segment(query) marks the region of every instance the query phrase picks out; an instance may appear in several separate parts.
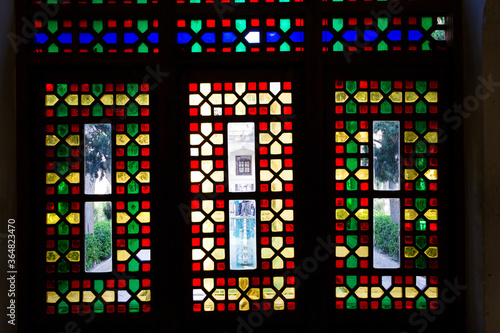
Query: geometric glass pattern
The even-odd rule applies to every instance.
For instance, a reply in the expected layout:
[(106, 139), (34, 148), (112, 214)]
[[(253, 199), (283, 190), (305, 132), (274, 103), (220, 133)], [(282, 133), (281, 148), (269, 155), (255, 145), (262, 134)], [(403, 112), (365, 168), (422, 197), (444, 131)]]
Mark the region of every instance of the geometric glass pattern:
[[(335, 201), (334, 214), (335, 218), (334, 231), (336, 244), (335, 255), (335, 308), (340, 309), (436, 309), (438, 293), (438, 200), (437, 195), (438, 181), (438, 81), (336, 80), (331, 98), (334, 107), (330, 115), (334, 129), (330, 137), (333, 153), (330, 157)], [(398, 185), (391, 188), (374, 188), (374, 163), (380, 163), (381, 155), (376, 155), (375, 150), (381, 147), (383, 135), (376, 127), (382, 124), (397, 124), (395, 153), (391, 156), (398, 164), (393, 174), (402, 174), (391, 181)], [(395, 228), (398, 240), (393, 248), (397, 254), (391, 259), (388, 252), (381, 255), (376, 243), (378, 218), (383, 209), (377, 206), (377, 198), (396, 198), (390, 206), (390, 211), (396, 219), (390, 217), (387, 223)], [(379, 257), (392, 265), (385, 266), (375, 262)]]
[[(290, 82), (226, 82), (222, 83), (189, 83), (190, 196), (191, 204), (187, 209), (191, 227), (193, 311), (234, 311), (291, 310), (295, 308), (295, 279), (293, 275), (284, 275), (286, 271), (295, 268), (294, 197), (292, 95)], [(245, 199), (247, 207), (253, 202), (250, 210), (255, 222), (256, 244), (254, 266), (250, 269), (234, 269), (230, 261), (233, 223), (234, 203)], [(254, 142), (250, 145), (247, 138), (243, 149), (248, 167), (243, 169), (247, 174), (255, 171), (255, 177), (251, 186), (232, 190), (225, 184), (233, 178), (249, 176), (237, 175), (228, 162), (244, 154), (231, 149), (230, 141), (241, 136), (232, 134), (228, 129), (239, 125), (245, 128)], [(252, 155), (256, 166), (252, 167)]]
[[(46, 249), (46, 314), (85, 313), (124, 313), (149, 312), (151, 295), (150, 259), (151, 255), (150, 228), (150, 173), (149, 84), (100, 84), (82, 84), (50, 83), (45, 85), (45, 179), (46, 187), (44, 200), (46, 209), (45, 227)], [(111, 227), (111, 255), (113, 259), (109, 273), (86, 273), (86, 222), (93, 213), (88, 211), (86, 202), (109, 201), (112, 214), (108, 217)], [(106, 159), (112, 161), (110, 180), (112, 195), (87, 195), (88, 180), (86, 158), (87, 124), (110, 124), (113, 129), (110, 136), (111, 147), (110, 154)]]

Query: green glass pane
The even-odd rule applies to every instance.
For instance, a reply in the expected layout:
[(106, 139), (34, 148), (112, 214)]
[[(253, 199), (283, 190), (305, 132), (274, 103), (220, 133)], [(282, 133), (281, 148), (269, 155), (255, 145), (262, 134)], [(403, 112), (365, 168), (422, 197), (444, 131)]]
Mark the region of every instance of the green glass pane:
[(352, 100), (350, 100), (346, 105), (346, 113), (351, 114), (355, 114), (357, 111), (357, 104)]
[(426, 258), (422, 255), (420, 255), (415, 261), (415, 267), (418, 269), (423, 269), (427, 268), (427, 262)]
[(61, 175), (64, 175), (68, 172), (69, 168), (69, 163), (67, 162), (56, 162), (56, 168), (57, 172)]
[(138, 146), (134, 143), (131, 143), (127, 148), (127, 156), (138, 156), (139, 154), (139, 150)]
[(129, 288), (131, 292), (135, 293), (139, 290), (140, 284), (138, 279), (133, 279), (129, 280)]
[(202, 28), (202, 20), (191, 20), (191, 29), (192, 29), (194, 33), (198, 33)]
[(418, 219), (415, 224), (415, 229), (418, 231), (426, 231), (426, 221), (422, 218)]
[(333, 49), (333, 51), (338, 52), (340, 52), (344, 50), (344, 48), (343, 44), (339, 41), (338, 41), (334, 44)]
[(283, 32), (287, 32), (291, 27), (291, 20), (289, 19), (280, 19), (280, 28)]
[(350, 276), (346, 276), (346, 283), (349, 288), (350, 289), (354, 289), (357, 285), (357, 276), (353, 276), (349, 275)]
[(357, 301), (355, 297), (353, 296), (351, 296), (347, 299), (346, 304), (346, 308), (349, 309), (356, 309), (357, 307)]
[(381, 81), (381, 90), (385, 93), (383, 94), (388, 94), (392, 89), (392, 82), (390, 81)]
[(131, 137), (135, 137), (135, 135), (139, 132), (139, 128), (138, 124), (127, 124), (127, 132)]
[(347, 129), (349, 133), (354, 134), (357, 130), (358, 126), (357, 128), (358, 122), (356, 121), (346, 121), (346, 129)]
[(131, 252), (135, 252), (139, 248), (140, 244), (138, 239), (129, 239), (128, 242), (128, 247)]
[(346, 90), (351, 94), (353, 94), (357, 89), (357, 82), (355, 81), (347, 81), (346, 84)]
[(135, 300), (132, 300), (129, 304), (129, 312), (132, 313), (138, 313), (140, 311), (140, 307), (139, 303)]
[(68, 280), (61, 280), (57, 281), (57, 287), (58, 291), (62, 294), (64, 294), (68, 291), (69, 287), (69, 283)]
[(58, 211), (61, 216), (62, 216), (66, 215), (69, 210), (69, 203), (65, 202), (59, 202), (58, 205)]
[(424, 94), (426, 92), (427, 88), (427, 82), (425, 81), (417, 81), (416, 84), (416, 89), (420, 94)]
[(358, 228), (358, 222), (355, 218), (351, 217), (346, 223), (346, 229), (350, 231), (356, 231)]
[(63, 180), (58, 186), (58, 194), (62, 194), (62, 195), (70, 193), (69, 192), (69, 188), (67, 184)]
[(356, 198), (347, 198), (347, 208), (352, 212), (357, 209), (358, 205), (358, 199)]
[(381, 113), (384, 114), (388, 114), (392, 113), (392, 106), (388, 101), (384, 101), (381, 105)]
[(128, 233), (131, 234), (138, 234), (139, 232), (139, 225), (134, 221), (132, 221), (128, 226)]
[(332, 26), (334, 30), (339, 31), (343, 28), (343, 19), (341, 18), (336, 18), (332, 19)]
[(55, 20), (49, 20), (47, 23), (47, 28), (53, 35), (58, 29), (58, 22)]
[(138, 116), (139, 114), (138, 110), (139, 110), (137, 105), (133, 103), (127, 107), (127, 116)]
[(58, 235), (68, 235), (69, 233), (69, 227), (66, 223), (62, 222), (58, 227)]
[(422, 100), (418, 102), (416, 106), (416, 113), (423, 114), (427, 113), (427, 106), (424, 101), (422, 101)]
[(422, 171), (426, 169), (427, 165), (427, 160), (424, 158), (417, 158), (415, 161), (416, 168), (420, 171)]
[(346, 267), (349, 268), (356, 268), (358, 265), (358, 259), (353, 255), (351, 255), (347, 258), (346, 263)]
[(148, 21), (146, 20), (138, 20), (137, 26), (138, 30), (142, 33), (145, 33), (148, 29)]
[(427, 130), (427, 126), (425, 121), (416, 121), (415, 124), (415, 129), (416, 129), (418, 133), (422, 134)]
[(427, 307), (427, 301), (425, 297), (423, 296), (421, 296), (417, 299), (416, 304), (416, 308), (419, 309), (426, 309)]
[(356, 158), (347, 158), (347, 162), (346, 165), (349, 170), (352, 171), (356, 170), (358, 166), (358, 159)]
[(139, 208), (139, 202), (137, 201), (131, 201), (129, 202), (128, 203), (128, 211), (133, 215), (134, 215), (138, 212)]
[(416, 239), (415, 244), (421, 249), (423, 249), (427, 244), (427, 237), (425, 236), (419, 235), (421, 236), (416, 236)]
[(63, 97), (67, 92), (67, 84), (57, 84), (57, 90), (56, 88), (57, 94), (61, 97)]
[(281, 46), (280, 44), (280, 51), (283, 52), (287, 52), (291, 50), (291, 48), (288, 43), (284, 42)]
[(60, 253), (63, 254), (69, 249), (69, 241), (67, 240), (58, 240), (57, 243), (57, 248)]
[(352, 140), (348, 141), (348, 142), (346, 146), (346, 152), (349, 153), (357, 153), (358, 151), (358, 144)]
[(57, 157), (68, 157), (69, 155), (69, 147), (64, 144), (61, 144), (57, 149), (56, 153)]
[(358, 236), (354, 235), (348, 235), (346, 238), (346, 243), (349, 248), (353, 249), (357, 246), (358, 242)]
[(64, 138), (67, 134), (69, 130), (67, 124), (61, 124), (57, 125), (57, 133), (60, 138)]
[(68, 273), (69, 271), (69, 263), (67, 261), (63, 260), (62, 261), (58, 263), (57, 271), (60, 273)]
[(127, 188), (128, 194), (138, 194), (139, 192), (139, 187), (138, 183), (134, 180), (133, 180), (128, 184)]
[(97, 293), (101, 293), (102, 292), (104, 288), (104, 284), (103, 280), (95, 280), (94, 283), (94, 289)]
[(424, 41), (422, 45), (422, 50), (431, 50), (430, 46), (430, 42), (428, 41)]
[(384, 31), (388, 26), (388, 18), (386, 17), (379, 17), (378, 20), (378, 28), (382, 31)]
[(425, 191), (427, 189), (426, 182), (423, 178), (420, 178), (416, 181), (415, 186), (417, 191)]
[(92, 84), (92, 94), (96, 97), (100, 96), (103, 91), (103, 85), (101, 84)]
[(379, 51), (387, 51), (388, 49), (388, 45), (383, 41), (382, 41), (378, 44), (377, 49)]
[(97, 313), (102, 313), (104, 312), (104, 308), (103, 303), (99, 300), (95, 302), (94, 307), (94, 312)]
[(246, 28), (246, 20), (242, 19), (239, 19), (235, 20), (235, 27), (238, 32), (243, 33)]
[(425, 30), (429, 30), (432, 26), (433, 21), (432, 18), (433, 17), (422, 17), (422, 26)]
[(202, 52), (202, 47), (199, 45), (201, 44), (195, 43), (192, 46), (191, 50), (193, 53), (197, 53)]
[(100, 33), (103, 29), (103, 22), (100, 20), (95, 20), (93, 23), (93, 28), (95, 32)]
[(352, 176), (351, 179), (350, 177), (346, 183), (347, 190), (352, 191), (356, 191), (358, 188), (358, 183)]
[(56, 116), (59, 117), (67, 117), (68, 115), (68, 109), (66, 105), (65, 104), (61, 104), (57, 107), (56, 112)]
[(134, 97), (138, 92), (139, 88), (138, 84), (128, 84), (127, 87), (127, 92), (130, 97)]
[(148, 53), (149, 51), (149, 49), (147, 45), (143, 43), (138, 47), (138, 53)]
[(68, 304), (65, 301), (61, 301), (61, 303), (59, 303), (57, 309), (58, 307), (58, 314), (66, 314), (69, 312), (69, 308)]
[(414, 201), (416, 202), (415, 205), (417, 209), (421, 212), (425, 210), (427, 206), (426, 203), (426, 199), (424, 198), (418, 198)]
[(92, 109), (92, 116), (97, 117), (102, 117), (103, 115), (103, 109), (101, 105), (99, 104), (95, 104)]
[(131, 272), (135, 272), (139, 271), (140, 265), (136, 259), (133, 259), (129, 262), (128, 267), (129, 271)]
[(415, 148), (415, 152), (419, 154), (425, 154), (427, 152), (427, 148), (426, 143), (420, 140), (416, 143)]
[(127, 169), (130, 174), (134, 175), (139, 169), (139, 162), (137, 161), (128, 161), (127, 164)]
[(385, 296), (382, 300), (382, 304), (381, 305), (382, 309), (391, 309), (392, 307), (392, 302), (389, 296)]
[(99, 43), (95, 45), (93, 49), (93, 52), (96, 53), (103, 53), (104, 49), (101, 44), (99, 44)]
[(51, 44), (48, 48), (48, 52), (51, 53), (58, 53), (59, 51), (59, 49), (57, 45), (53, 43), (54, 44)]

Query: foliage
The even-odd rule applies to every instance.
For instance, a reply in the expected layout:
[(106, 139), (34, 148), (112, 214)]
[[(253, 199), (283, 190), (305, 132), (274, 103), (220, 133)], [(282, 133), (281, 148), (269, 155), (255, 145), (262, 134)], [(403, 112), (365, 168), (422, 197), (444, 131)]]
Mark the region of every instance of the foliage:
[(111, 133), (110, 124), (92, 124), (85, 128), (85, 170), (86, 174), (90, 174), (92, 184), (97, 180), (102, 180), (105, 175), (105, 171), (111, 169), (111, 151), (110, 147)]
[(374, 147), (374, 170), (377, 177), (377, 181), (395, 183), (399, 181), (399, 123), (392, 121), (380, 121), (378, 122), (374, 122), (374, 132), (379, 134), (381, 138)]
[(94, 233), (88, 234), (85, 235), (86, 261), (85, 260), (86, 270), (88, 270), (94, 266), (102, 261), (107, 259), (111, 257), (111, 225), (110, 220), (102, 220), (94, 225)]
[(379, 250), (390, 257), (395, 260), (399, 260), (399, 225), (391, 221), (390, 215), (385, 214), (375, 211), (374, 214), (375, 228), (374, 226), (375, 245)]

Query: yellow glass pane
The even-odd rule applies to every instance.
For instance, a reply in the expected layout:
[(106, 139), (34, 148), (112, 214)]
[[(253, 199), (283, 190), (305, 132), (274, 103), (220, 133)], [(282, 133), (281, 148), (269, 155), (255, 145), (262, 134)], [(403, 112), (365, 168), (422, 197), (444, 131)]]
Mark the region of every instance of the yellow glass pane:
[[(208, 174), (209, 173), (213, 170), (213, 161), (209, 160), (202, 160), (201, 163), (201, 167), (202, 171)], [(212, 206), (213, 208), (213, 203)]]
[(70, 213), (66, 218), (67, 221), (71, 224), (79, 224), (80, 222), (80, 213), (76, 213), (72, 212), (74, 213)]
[(272, 96), (268, 93), (259, 93), (259, 104), (263, 104), (264, 105), (269, 104), (272, 100)]
[(344, 246), (336, 246), (336, 257), (342, 258), (347, 256), (349, 254), (349, 250)]
[(274, 309), (277, 310), (284, 310), (285, 308), (284, 302), (282, 298), (280, 297), (279, 297), (275, 300), (274, 305)]
[(382, 288), (378, 287), (371, 287), (371, 297), (374, 298), (379, 298), (383, 296), (384, 292)]
[(295, 288), (291, 287), (287, 287), (283, 292), (283, 296), (287, 299), (294, 299), (295, 297)]
[(369, 209), (360, 209), (354, 214), (359, 218), (357, 219), (364, 220), (368, 220), (369, 216)]
[(437, 180), (438, 178), (438, 173), (437, 169), (429, 169), (424, 175), (430, 180)]
[(390, 291), (390, 295), (394, 298), (401, 298), (403, 295), (402, 287), (395, 287)]
[(58, 253), (54, 251), (47, 251), (46, 256), (46, 261), (49, 262), (56, 262), (60, 257)]
[(293, 258), (294, 258), (294, 248), (292, 247), (287, 247), (281, 251), (282, 256), (288, 259)]
[(437, 103), (438, 101), (438, 96), (437, 92), (431, 91), (425, 95), (425, 98), (428, 102), (433, 103)]
[(438, 248), (436, 247), (429, 247), (424, 253), (430, 258), (437, 258), (438, 256)]
[(149, 104), (149, 94), (141, 94), (137, 96), (136, 99), (135, 99), (138, 104), (142, 106), (148, 106)]
[(405, 287), (405, 297), (408, 298), (413, 298), (417, 297), (418, 293), (418, 290), (416, 288), (412, 287)]
[(46, 138), (46, 146), (54, 146), (58, 144), (60, 140), (54, 135), (47, 135)]
[(68, 293), (66, 297), (67, 300), (72, 303), (79, 302), (80, 300), (80, 292), (78, 291), (72, 291)]
[(202, 242), (202, 244), (203, 248), (207, 251), (209, 251), (213, 248), (214, 244), (214, 238), (204, 238)]
[(148, 302), (151, 301), (151, 291), (149, 290), (142, 290), (137, 294), (137, 298), (140, 298), (138, 299), (144, 302)]
[(229, 94), (225, 94), (224, 97), (224, 104), (229, 105), (233, 105), (237, 100), (237, 96), (231, 93)]
[(214, 187), (213, 183), (209, 180), (205, 180), (202, 184), (202, 193), (212, 193), (214, 191)]
[(209, 293), (213, 289), (215, 285), (214, 283), (214, 279), (212, 278), (206, 278), (204, 279), (203, 280), (203, 286)]
[(47, 213), (46, 218), (46, 224), (56, 224), (60, 219), (58, 215), (54, 213)]
[(395, 103), (401, 103), (403, 99), (402, 92), (400, 91), (394, 91), (389, 97), (390, 100)]
[(212, 94), (214, 95), (210, 96), (209, 101), (214, 105), (221, 105), (222, 103), (222, 94)]
[(76, 172), (72, 172), (74, 173), (70, 173), (66, 178), (67, 179), (69, 183), (74, 184), (78, 184), (80, 181), (80, 173)]
[(413, 103), (417, 101), (418, 100), (418, 96), (415, 92), (409, 91), (411, 92), (405, 92), (405, 103)]
[(285, 144), (291, 144), (293, 142), (292, 133), (286, 132), (279, 137), (279, 139), (280, 141)]
[(213, 181), (218, 182), (223, 182), (224, 180), (224, 171), (216, 171), (212, 173), (211, 178)]
[(244, 298), (240, 300), (239, 305), (239, 310), (242, 311), (246, 311), (250, 310), (250, 308), (249, 301), (245, 298)]
[(274, 287), (278, 290), (281, 290), (284, 285), (284, 277), (280, 276), (276, 276), (274, 277), (273, 278), (273, 283)]
[(130, 140), (128, 136), (124, 134), (117, 134), (116, 137), (116, 145), (121, 146), (126, 145)]
[(136, 218), (140, 223), (149, 223), (150, 221), (150, 212), (142, 212), (138, 214)]
[(213, 271), (215, 266), (213, 260), (210, 258), (208, 258), (204, 260), (203, 265), (203, 270), (206, 271)]
[(116, 97), (116, 105), (121, 106), (126, 105), (129, 100), (129, 98), (124, 94), (117, 94)]
[(199, 87), (199, 91), (205, 96), (208, 96), (212, 90), (211, 88), (211, 84), (209, 83), (200, 83)]
[(270, 125), (270, 130), (273, 135), (277, 136), (281, 131), (281, 123), (279, 122), (271, 122)]
[(294, 213), (292, 209), (291, 211), (290, 209), (288, 210), (284, 210), (282, 214), (281, 213), (281, 218), (286, 221), (293, 221), (294, 217)]
[(46, 95), (45, 98), (45, 106), (51, 106), (55, 105), (58, 101), (59, 99), (54, 95)]
[(150, 138), (149, 134), (141, 134), (136, 138), (136, 142), (140, 145), (144, 146), (145, 145), (149, 145), (150, 143)]
[(365, 91), (359, 91), (354, 97), (358, 102), (363, 103), (369, 102), (368, 101), (368, 93)]
[(46, 293), (46, 302), (49, 303), (56, 303), (59, 299), (60, 298), (58, 294), (57, 293), (53, 291), (50, 291)]
[(82, 301), (85, 303), (92, 303), (95, 298), (96, 297), (92, 291), (83, 291)]
[(418, 250), (414, 247), (410, 246), (406, 246), (404, 249), (404, 254), (406, 258), (413, 258), (417, 256), (418, 254)]
[(208, 143), (203, 144), (201, 148), (201, 155), (204, 156), (209, 156), (213, 155), (212, 145), (207, 142)]
[(210, 139), (210, 141), (214, 144), (219, 145), (223, 144), (223, 135), (219, 133), (215, 134), (213, 134)]
[(358, 298), (368, 298), (369, 292), (369, 291), (368, 287), (364, 286), (361, 286), (356, 289), (355, 293)]
[(373, 103), (377, 103), (381, 101), (383, 97), (383, 95), (379, 92), (371, 92), (370, 95), (370, 102)]
[(415, 142), (418, 138), (418, 136), (412, 131), (405, 131), (404, 134), (404, 142), (407, 143), (411, 143)]
[(280, 178), (285, 181), (292, 181), (293, 179), (293, 171), (291, 170), (285, 170), (279, 174)]
[(69, 135), (66, 140), (67, 143), (71, 146), (76, 146), (80, 145), (80, 136), (78, 135)]
[(280, 159), (271, 159), (270, 164), (271, 170), (272, 170), (276, 173), (277, 173), (281, 170), (282, 166), (282, 160)]
[(346, 142), (349, 138), (349, 136), (344, 132), (336, 132), (335, 135), (335, 142), (340, 143)]
[(102, 96), (100, 100), (103, 105), (110, 106), (114, 104), (114, 99), (113, 95), (109, 94), (106, 94)]
[(355, 174), (356, 177), (361, 180), (368, 180), (369, 178), (369, 170), (367, 169), (359, 169)]
[(356, 251), (355, 253), (360, 257), (365, 258), (363, 257), (368, 257), (369, 253), (369, 248), (366, 246), (360, 246)]
[(216, 211), (211, 215), (212, 219), (216, 222), (224, 222), (225, 220), (225, 216), (224, 211)]
[(191, 183), (197, 183), (203, 180), (204, 178), (204, 174), (199, 171), (191, 171), (190, 176)]
[(257, 104), (257, 94), (253, 93), (247, 93), (243, 98), (247, 105), (253, 105)]
[(149, 183), (150, 181), (150, 172), (142, 171), (136, 177), (137, 180), (142, 183)]
[(274, 177), (273, 173), (272, 173), (268, 170), (261, 170), (260, 173), (260, 180), (265, 182), (269, 181)]
[(274, 258), (272, 262), (272, 268), (275, 269), (282, 269), (284, 266), (284, 262), (282, 258), (278, 256)]
[(263, 299), (272, 299), (276, 295), (275, 291), (271, 288), (263, 288)]
[(268, 133), (260, 133), (259, 136), (259, 143), (262, 144), (269, 144), (272, 140), (273, 139), (271, 135)]
[(205, 217), (204, 214), (198, 211), (193, 211), (191, 214), (191, 221), (195, 223), (197, 222), (201, 222)]
[(335, 294), (336, 298), (345, 298), (349, 293), (348, 289), (346, 287), (342, 286), (338, 287), (336, 287), (336, 289)]
[(246, 83), (242, 82), (238, 82), (236, 83), (235, 84), (235, 90), (238, 95), (239, 95), (243, 94), (246, 90)]
[(207, 103), (203, 103), (200, 109), (200, 114), (203, 116), (210, 116), (212, 112), (212, 110), (211, 106)]
[(213, 311), (215, 310), (215, 306), (213, 301), (211, 299), (207, 299), (204, 303), (204, 311), (210, 312), (208, 311)]
[(119, 183), (126, 183), (130, 178), (130, 176), (125, 172), (116, 172), (116, 182)]
[(221, 248), (217, 248), (219, 249), (215, 249), (212, 253), (212, 256), (217, 260), (221, 260), (225, 259), (225, 250)]
[(335, 94), (335, 102), (338, 103), (343, 103), (349, 98), (347, 94), (343, 91), (336, 91)]
[(348, 216), (349, 218), (349, 212), (347, 210), (343, 209), (336, 209), (336, 219), (339, 220), (345, 220)]
[(438, 210), (436, 209), (428, 209), (424, 215), (427, 219), (432, 220), (437, 220), (438, 218)]
[(244, 291), (248, 288), (249, 284), (249, 279), (246, 277), (240, 277), (238, 282), (239, 288), (243, 291)]
[(438, 298), (438, 288), (436, 287), (429, 287), (425, 292), (428, 298)]
[(55, 173), (47, 173), (46, 176), (46, 184), (54, 184), (61, 178)]
[(292, 94), (290, 93), (283, 93), (279, 96), (279, 100), (284, 104), (291, 104), (292, 102)]
[(423, 137), (430, 143), (438, 143), (438, 133), (436, 132), (429, 132)]
[(214, 298), (219, 301), (221, 301), (225, 300), (225, 290), (223, 289), (216, 289), (212, 294), (213, 298)]
[(283, 238), (281, 237), (272, 237), (272, 239), (271, 243), (274, 248), (274, 249), (279, 250), (283, 245)]
[(249, 289), (246, 295), (252, 300), (259, 300), (260, 298), (260, 289), (258, 288), (253, 288)]
[(338, 180), (342, 180), (346, 179), (349, 175), (349, 172), (345, 169), (336, 169), (335, 172), (335, 179)]
[(81, 95), (81, 105), (86, 106), (91, 105), (94, 101), (95, 99), (90, 95), (85, 94), (87, 95)]
[(130, 219), (129, 215), (126, 213), (122, 212), (118, 212), (116, 215), (118, 224), (122, 224), (128, 222)]
[(198, 106), (203, 100), (203, 99), (200, 95), (196, 94), (190, 94), (189, 97), (189, 105), (192, 106)]
[(240, 295), (241, 295), (239, 291), (236, 289), (228, 289), (228, 300), (235, 300), (239, 299)]
[(418, 217), (418, 213), (415, 210), (411, 209), (405, 209), (405, 220), (414, 220)]
[(281, 210), (283, 206), (283, 200), (281, 199), (274, 199), (272, 200), (271, 201), (271, 207), (273, 211), (277, 212)]
[(203, 250), (199, 249), (193, 249), (192, 252), (192, 260), (200, 260), (204, 258), (205, 256), (205, 252)]
[(239, 102), (236, 106), (235, 110), (235, 114), (238, 115), (245, 115), (246, 113), (246, 106), (241, 102)]
[(413, 180), (417, 178), (419, 174), (418, 173), (415, 169), (405, 169), (405, 179), (408, 180)]
[(276, 101), (272, 103), (270, 107), (270, 114), (273, 115), (280, 115), (281, 113), (281, 105)]
[(355, 136), (355, 138), (358, 142), (363, 143), (369, 142), (369, 136), (368, 132), (364, 131), (360, 132), (358, 132)]
[(270, 248), (265, 247), (267, 248), (261, 248), (261, 258), (263, 259), (267, 259), (271, 258), (274, 254), (274, 251)]
[(198, 145), (204, 141), (202, 140), (204, 140), (202, 136), (198, 134), (191, 134), (190, 137), (190, 145), (194, 145), (192, 146)]
[(80, 251), (70, 251), (66, 256), (67, 259), (72, 262), (79, 262), (80, 260)]
[(272, 222), (271, 227), (272, 232), (279, 232), (283, 231), (283, 223), (281, 221), (277, 220), (276, 220)]
[(79, 104), (78, 101), (78, 95), (74, 94), (69, 94), (65, 99), (66, 103), (71, 106), (77, 106)]
[(128, 251), (124, 250), (118, 250), (117, 253), (117, 260), (120, 261), (125, 261), (129, 259), (130, 257), (130, 253)]
[(274, 192), (281, 192), (282, 190), (282, 183), (279, 179), (275, 179), (271, 184), (271, 191)]

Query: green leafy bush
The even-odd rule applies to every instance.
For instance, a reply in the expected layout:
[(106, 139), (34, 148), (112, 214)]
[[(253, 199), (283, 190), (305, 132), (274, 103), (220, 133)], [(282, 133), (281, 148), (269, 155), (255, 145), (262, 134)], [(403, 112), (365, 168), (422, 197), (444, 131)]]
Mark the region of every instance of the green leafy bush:
[(86, 270), (88, 270), (94, 266), (104, 260), (110, 258), (112, 245), (111, 242), (111, 225), (109, 220), (104, 220), (99, 222), (94, 225), (94, 233), (86, 234), (85, 238), (86, 256)]
[(399, 225), (391, 221), (391, 216), (375, 211), (374, 214), (375, 227), (374, 228), (375, 242), (375, 246), (382, 252), (390, 257), (395, 260), (399, 260)]

